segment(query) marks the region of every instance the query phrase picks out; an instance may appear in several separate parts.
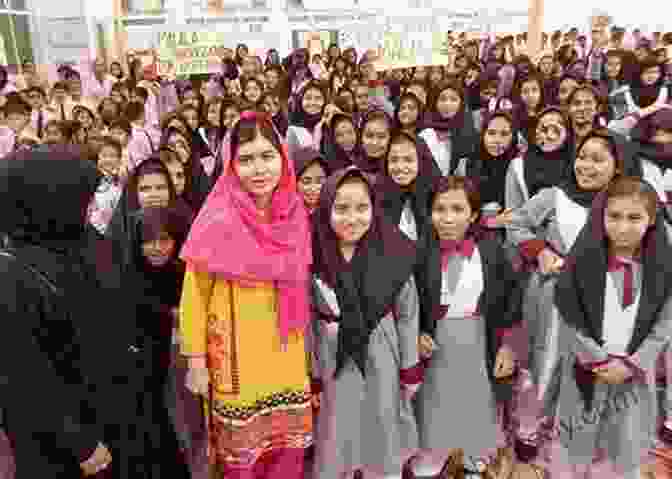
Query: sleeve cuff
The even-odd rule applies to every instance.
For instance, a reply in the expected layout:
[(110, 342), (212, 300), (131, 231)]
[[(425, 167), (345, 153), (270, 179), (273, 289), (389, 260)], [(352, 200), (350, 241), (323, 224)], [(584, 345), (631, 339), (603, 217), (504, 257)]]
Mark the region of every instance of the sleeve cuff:
[(638, 379), (646, 379), (647, 373), (640, 363), (637, 353), (630, 356), (619, 357), (630, 369), (634, 377)]
[(416, 365), (409, 368), (402, 369), (400, 372), (400, 381), (402, 385), (409, 386), (416, 385), (422, 383), (424, 378), (424, 369), (422, 362), (418, 362)]
[(496, 215), (492, 215), (494, 216), (482, 216), (480, 221), (479, 223), (483, 226), (487, 228), (496, 228), (497, 226), (497, 219)]
[(583, 369), (591, 370), (598, 367), (603, 366), (611, 362), (613, 358), (611, 358), (604, 360), (594, 360), (593, 358), (589, 358), (578, 353), (576, 355), (577, 360), (580, 364)]
[(545, 249), (547, 245), (545, 240), (534, 239), (521, 242), (519, 246), (519, 250), (522, 256), (531, 261), (536, 259), (539, 254)]
[(501, 348), (502, 346), (506, 346), (513, 350), (514, 350), (514, 328), (498, 328), (495, 333), (497, 338), (498, 348)]
[(496, 334), (497, 338), (501, 341), (512, 336), (513, 332), (514, 331), (510, 328), (501, 328), (497, 330)]

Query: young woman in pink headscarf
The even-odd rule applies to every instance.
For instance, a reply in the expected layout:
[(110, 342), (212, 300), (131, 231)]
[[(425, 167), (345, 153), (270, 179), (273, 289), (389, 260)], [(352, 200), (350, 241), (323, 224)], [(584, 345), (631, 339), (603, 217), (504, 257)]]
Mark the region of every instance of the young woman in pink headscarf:
[(205, 397), (205, 411), (209, 427), (209, 456), (220, 477), (231, 479), (299, 479), (303, 477), (304, 451), (312, 442), (312, 413), (303, 334), (309, 321), (308, 295), (310, 266), (312, 259), (308, 214), (297, 191), (293, 167), (268, 116), (245, 111), (232, 131), (229, 145), (231, 158), (193, 225), (181, 256), (187, 265), (180, 308), (182, 351), (189, 363), (187, 386), (191, 391)]

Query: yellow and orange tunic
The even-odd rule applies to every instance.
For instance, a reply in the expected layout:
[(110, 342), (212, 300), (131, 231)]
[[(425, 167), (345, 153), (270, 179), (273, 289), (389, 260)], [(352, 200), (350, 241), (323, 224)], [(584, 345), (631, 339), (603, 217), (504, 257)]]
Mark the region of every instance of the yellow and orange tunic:
[(278, 328), (277, 290), (271, 282), (242, 283), (225, 279), (188, 267), (185, 278), (180, 308), (180, 330), (182, 338), (182, 353), (187, 356), (205, 356), (210, 374), (210, 392), (205, 408), (209, 431), (209, 455), (211, 463), (224, 467), (246, 469), (265, 459), (269, 453), (287, 449), (304, 449), (312, 444), (312, 413), (303, 334), (291, 334), (284, 349)]

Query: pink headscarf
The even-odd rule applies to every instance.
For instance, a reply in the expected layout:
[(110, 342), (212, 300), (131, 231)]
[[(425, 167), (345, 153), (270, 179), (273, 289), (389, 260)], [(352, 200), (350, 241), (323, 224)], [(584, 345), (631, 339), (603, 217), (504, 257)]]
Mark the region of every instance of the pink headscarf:
[[(181, 253), (181, 258), (198, 269), (251, 286), (258, 281), (273, 281), (278, 290), (279, 332), (284, 345), (291, 330), (302, 333), (309, 321), (308, 295), (312, 252), (308, 214), (300, 197), (297, 193), (294, 169), (284, 146), (281, 151), (283, 165), (281, 179), (272, 199), (269, 222), (260, 221), (259, 213), (252, 196), (243, 190), (238, 175), (233, 167), (235, 160), (228, 163), (193, 224), (189, 235)], [(258, 113), (245, 112), (232, 132), (231, 139), (237, 139), (241, 123), (252, 122), (261, 125), (271, 120)], [(237, 148), (230, 156), (238, 158)]]

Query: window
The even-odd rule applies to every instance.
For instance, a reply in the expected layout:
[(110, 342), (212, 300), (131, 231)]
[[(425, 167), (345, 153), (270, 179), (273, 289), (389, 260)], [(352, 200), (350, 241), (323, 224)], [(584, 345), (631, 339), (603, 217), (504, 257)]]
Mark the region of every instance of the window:
[(5, 8), (18, 11), (27, 10), (26, 0), (3, 0), (1, 5)]

